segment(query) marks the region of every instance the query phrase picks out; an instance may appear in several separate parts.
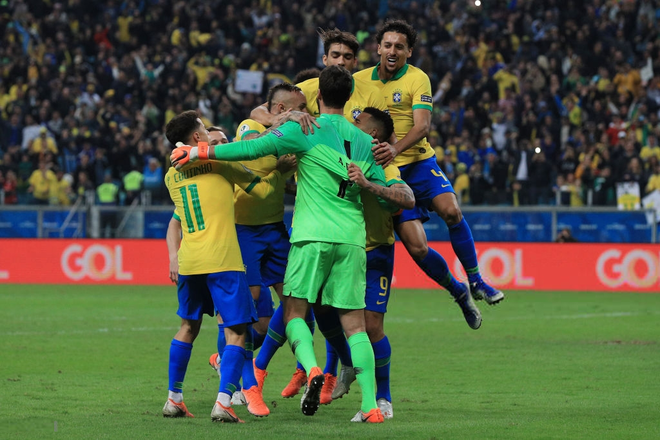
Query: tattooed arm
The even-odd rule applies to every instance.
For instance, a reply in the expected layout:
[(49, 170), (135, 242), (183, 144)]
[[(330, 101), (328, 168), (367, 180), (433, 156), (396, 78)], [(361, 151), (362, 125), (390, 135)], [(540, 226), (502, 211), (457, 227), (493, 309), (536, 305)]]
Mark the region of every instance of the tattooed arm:
[(369, 192), (393, 205), (403, 209), (412, 209), (415, 205), (415, 199), (412, 190), (405, 184), (395, 184), (387, 187), (373, 183), (366, 179), (361, 169), (355, 164), (351, 163), (348, 167), (348, 171), (350, 180)]

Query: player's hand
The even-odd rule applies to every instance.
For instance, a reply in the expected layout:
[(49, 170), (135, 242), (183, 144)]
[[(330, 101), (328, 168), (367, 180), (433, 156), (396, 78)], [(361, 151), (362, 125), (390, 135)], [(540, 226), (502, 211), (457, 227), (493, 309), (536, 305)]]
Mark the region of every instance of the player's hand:
[(302, 130), (305, 135), (309, 133), (314, 133), (314, 127), (320, 128), (320, 126), (314, 117), (312, 117), (309, 113), (298, 111), (289, 110), (281, 114), (282, 123), (289, 121), (293, 121), (301, 125)]
[(178, 147), (171, 152), (170, 159), (171, 164), (178, 170), (182, 167), (190, 162), (196, 161), (198, 157), (197, 147), (193, 147), (185, 145), (181, 142), (179, 142), (175, 145)]
[(364, 175), (360, 167), (352, 163), (348, 164), (348, 172), (349, 178), (352, 182), (356, 183), (359, 187), (364, 188), (368, 186), (369, 182)]
[(178, 259), (176, 255), (175, 254), (174, 258), (170, 259), (169, 270), (169, 278), (173, 284), (178, 284), (178, 274), (179, 268)]
[(382, 142), (372, 147), (372, 152), (377, 164), (382, 166), (383, 168), (390, 164), (398, 154), (396, 148), (387, 142)]
[(170, 159), (171, 164), (178, 170), (185, 165), (201, 159), (204, 160), (208, 160), (209, 148), (207, 142), (200, 142), (197, 147), (188, 146), (183, 144), (182, 142), (178, 142), (175, 149), (171, 152)]
[(297, 163), (296, 156), (292, 154), (287, 154), (278, 158), (276, 168), (281, 174), (286, 174), (296, 170), (297, 168)]

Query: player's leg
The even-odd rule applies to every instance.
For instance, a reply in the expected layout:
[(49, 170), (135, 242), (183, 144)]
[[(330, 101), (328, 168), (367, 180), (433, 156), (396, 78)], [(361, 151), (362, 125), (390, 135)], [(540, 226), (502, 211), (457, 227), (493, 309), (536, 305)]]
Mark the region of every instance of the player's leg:
[(418, 219), (395, 224), (396, 231), (407, 250), (422, 270), (434, 281), (447, 289), (461, 309), (466, 321), (471, 328), (478, 329), (481, 324), (481, 314), (472, 300), (468, 287), (457, 281), (451, 273), (445, 260), (438, 252), (428, 246), (425, 233), (422, 224)]
[(366, 332), (366, 327), (364, 315), (366, 280), (366, 253), (362, 247), (344, 244), (334, 245), (333, 265), (331, 269), (323, 291), (322, 304), (334, 307), (338, 310), (340, 320), (350, 347), (352, 361), (358, 382), (362, 392), (362, 402), (361, 409), (358, 415), (361, 421), (376, 423), (383, 422), (383, 416), (377, 406), (375, 396), (375, 367), (374, 354)]
[(313, 415), (318, 409), (320, 402), (320, 392), (324, 382), (323, 372), (318, 367), (313, 346), (313, 336), (305, 320), (310, 308), (310, 304), (316, 303), (318, 294), (328, 275), (332, 262), (333, 246), (326, 243), (307, 242), (292, 244), (284, 284), (285, 308), (284, 319), (286, 323), (286, 336), (297, 359), (309, 374), (307, 386), (301, 402), (302, 413), (306, 415)]
[(375, 363), (376, 395), (377, 404), (386, 419), (393, 418), (392, 400), (390, 390), (390, 369), (391, 347), (388, 339), (384, 331), (384, 318), (389, 300), (394, 261), (394, 246), (381, 245), (367, 253), (367, 283), (365, 301), (366, 305), (365, 312), (365, 318), (366, 330), (374, 352)]
[[(496, 304), (504, 299), (504, 294), (500, 291), (486, 284), (480, 275), (474, 240), (469, 225), (463, 216), (456, 197), (453, 192), (446, 192), (435, 195), (431, 200), (431, 205), (434, 211), (444, 220), (447, 225), (453, 250), (461, 263), (468, 277), (471, 292), (475, 299), (483, 299), (489, 304)], [(447, 178), (442, 175), (445, 180)]]
[(231, 407), (231, 397), (238, 387), (244, 365), (247, 361), (247, 354), (245, 348), (246, 335), (248, 325), (257, 320), (256, 312), (244, 272), (235, 272), (230, 271), (207, 275), (207, 283), (215, 308), (221, 316), (224, 323), (226, 342), (220, 367), (220, 385), (217, 399), (211, 415), (213, 421), (236, 422), (241, 422)]
[(181, 326), (171, 343), (169, 361), (169, 372), (168, 399), (163, 409), (163, 416), (168, 417), (194, 417), (188, 411), (183, 401), (182, 387), (192, 351), (193, 343), (200, 331), (203, 314), (214, 314), (212, 301), (204, 281), (205, 275), (179, 275), (178, 288), (178, 295), (179, 307), (177, 313), (181, 318)]
[[(262, 346), (262, 345), (267, 333), (269, 324), (274, 312), (272, 294), (269, 287), (262, 284), (259, 288), (260, 292), (257, 299), (255, 301), (255, 306), (257, 310), (258, 322), (254, 323), (252, 327), (252, 333), (254, 349), (255, 351)], [(249, 288), (253, 291), (253, 285)], [(253, 298), (255, 296), (253, 292)]]
[[(347, 385), (342, 393), (336, 399), (340, 397), (347, 392), (351, 382), (355, 380), (349, 346), (343, 331), (339, 317), (335, 309), (331, 307), (314, 306), (314, 312), (318, 326), (326, 340), (326, 350), (327, 354), (326, 365), (324, 370), (325, 382), (321, 394), (321, 404), (328, 404), (332, 402), (333, 398), (333, 392), (337, 383), (337, 359), (341, 359), (342, 363), (342, 372), (350, 368), (352, 379), (347, 381)], [(343, 377), (348, 376), (345, 373)]]

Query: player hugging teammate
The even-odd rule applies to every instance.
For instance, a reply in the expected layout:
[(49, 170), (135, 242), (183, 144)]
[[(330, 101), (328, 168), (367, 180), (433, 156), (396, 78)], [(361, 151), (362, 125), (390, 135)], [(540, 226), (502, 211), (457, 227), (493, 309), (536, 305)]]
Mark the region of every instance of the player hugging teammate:
[[(178, 171), (171, 169), (166, 178), (179, 217), (185, 212), (184, 237), (178, 254), (180, 315), (185, 324), (172, 342), (174, 353), (183, 349), (185, 363), (195, 337), (205, 308), (190, 315), (180, 312), (188, 300), (183, 264), (207, 260), (203, 252), (191, 256), (185, 252), (186, 240), (194, 241), (194, 222), (206, 214), (201, 199), (220, 196), (220, 189), (193, 185), (174, 185), (171, 178), (194, 168), (199, 160), (205, 167), (245, 160), (243, 169), (254, 177), (227, 175), (224, 180), (239, 186), (236, 190), (238, 241), (234, 232), (228, 242), (240, 242), (216, 256), (224, 261), (243, 257), (248, 266), (247, 280), (235, 264), (204, 269), (199, 301), (221, 315), (227, 340), (210, 362), (220, 368), (221, 384), (212, 420), (239, 422), (229, 399), (238, 386), (241, 370), (248, 410), (255, 415), (268, 415), (261, 395), (269, 360), (287, 338), (300, 364), (283, 396), (292, 397), (304, 386), (301, 408), (304, 415), (313, 415), (320, 406), (344, 395), (356, 378), (362, 390), (362, 405), (352, 422), (380, 423), (393, 415), (389, 381), (391, 347), (383, 329), (393, 269), (394, 229), (419, 267), (454, 297), (471, 329), (481, 327), (481, 317), (472, 297), (494, 304), (504, 299), (503, 293), (485, 284), (480, 276), (471, 232), (461, 213), (453, 189), (435, 161), (434, 151), (425, 140), (430, 128), (432, 105), (430, 81), (424, 72), (406, 63), (416, 42), (416, 31), (404, 21), (387, 21), (377, 34), (380, 63), (351, 76), (359, 46), (353, 35), (335, 30), (323, 32), (325, 68), (320, 76), (297, 85), (276, 86), (270, 93), (268, 105), (253, 111), (252, 118), (239, 125), (238, 144), (209, 146), (202, 137), (188, 134), (176, 137), (185, 145), (172, 150), (171, 161)], [(452, 245), (469, 278), (464, 285), (455, 280), (442, 256), (428, 246), (422, 223), (427, 220), (429, 207), (444, 219), (449, 228)], [(276, 169), (277, 157), (296, 156), (298, 185), (295, 206), (295, 223), (289, 245), (269, 246), (283, 236), (280, 212), (283, 195), (282, 174)], [(264, 312), (257, 332), (249, 327), (258, 320), (252, 300), (259, 300), (271, 284), (284, 302), (272, 318)], [(181, 396), (182, 375), (170, 368), (170, 395), (163, 414), (167, 416), (189, 415)], [(327, 362), (323, 372), (318, 366), (313, 349), (312, 316), (327, 340)], [(246, 313), (225, 311), (227, 296), (240, 292)], [(264, 210), (278, 212), (266, 221), (254, 220), (263, 203)], [(264, 341), (253, 369), (250, 349)], [(230, 234), (231, 222), (224, 220), (218, 234)], [(261, 192), (274, 194), (268, 203), (254, 197), (266, 197)], [(342, 362), (341, 374), (337, 377), (338, 357)], [(238, 208), (242, 196), (248, 209)], [(259, 241), (262, 233), (273, 238)]]

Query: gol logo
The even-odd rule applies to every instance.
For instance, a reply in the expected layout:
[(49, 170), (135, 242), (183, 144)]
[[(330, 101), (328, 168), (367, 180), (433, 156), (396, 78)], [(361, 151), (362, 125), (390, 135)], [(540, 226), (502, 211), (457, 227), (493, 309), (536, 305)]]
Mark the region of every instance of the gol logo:
[[(133, 276), (132, 272), (123, 272), (123, 259), (122, 246), (116, 244), (114, 247), (98, 244), (94, 244), (85, 249), (80, 244), (72, 244), (65, 249), (61, 257), (61, 267), (65, 275), (71, 279), (76, 281), (88, 277), (95, 281), (102, 281), (113, 277), (117, 280), (132, 280)], [(99, 268), (97, 262), (101, 264)]]
[[(632, 287), (641, 288), (650, 287), (657, 283), (660, 276), (660, 266), (658, 258), (651, 252), (639, 249), (630, 251), (622, 257), (623, 253), (617, 249), (609, 249), (601, 254), (597, 261), (596, 268), (596, 272), (599, 279), (604, 285), (614, 288), (627, 284)], [(636, 268), (641, 261), (643, 267), (642, 276), (638, 275)], [(613, 262), (610, 269), (606, 270), (611, 259)]]
[[(524, 259), (522, 249), (515, 249), (511, 252), (505, 249), (493, 247), (486, 250), (478, 256), (478, 263), (483, 277), (496, 286), (504, 286), (513, 283), (514, 286), (531, 287), (535, 285), (535, 278), (530, 276), (525, 276), (523, 263)], [(454, 263), (454, 273), (461, 273), (462, 269), (461, 264), (457, 257)]]

